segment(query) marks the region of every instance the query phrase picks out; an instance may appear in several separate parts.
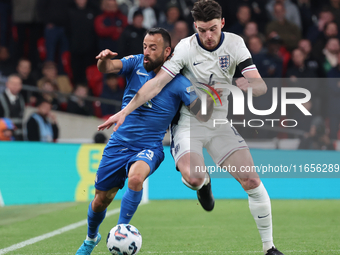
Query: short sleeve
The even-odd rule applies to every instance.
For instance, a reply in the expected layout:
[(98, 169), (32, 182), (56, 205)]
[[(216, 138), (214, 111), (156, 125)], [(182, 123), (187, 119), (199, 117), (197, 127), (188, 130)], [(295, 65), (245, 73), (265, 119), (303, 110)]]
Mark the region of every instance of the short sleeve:
[(137, 64), (140, 57), (140, 55), (130, 55), (121, 59), (123, 66), (118, 75), (129, 75), (134, 69), (136, 65)]
[(162, 69), (167, 72), (170, 76), (174, 78), (181, 70), (186, 65), (188, 54), (188, 46), (186, 41), (181, 40), (177, 45), (175, 48), (174, 52), (172, 55), (171, 59), (167, 61), (163, 64)]
[(240, 42), (237, 48), (238, 49), (237, 52), (236, 58), (237, 64), (242, 74), (243, 74), (248, 71), (255, 70), (257, 70), (255, 65), (253, 63), (251, 55), (245, 44), (244, 40), (240, 37)]

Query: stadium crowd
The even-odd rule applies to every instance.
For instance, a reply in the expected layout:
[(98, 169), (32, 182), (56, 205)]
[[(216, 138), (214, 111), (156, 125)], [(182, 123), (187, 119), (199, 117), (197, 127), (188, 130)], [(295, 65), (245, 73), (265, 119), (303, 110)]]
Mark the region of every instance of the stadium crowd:
[[(172, 34), (172, 49), (183, 38), (195, 33), (190, 11), (195, 0), (47, 0), (0, 0), (0, 77), (21, 78), (20, 83), (40, 89), (42, 91), (21, 89), (17, 92), (11, 92), (9, 81), (0, 90), (4, 99), (0, 101), (0, 117), (15, 118), (22, 118), (22, 104), (33, 106), (39, 106), (43, 100), (51, 103), (51, 109), (89, 116), (93, 115), (101, 117), (116, 113), (119, 109), (113, 105), (101, 104), (86, 100), (87, 95), (106, 99), (121, 100), (125, 83), (124, 78), (116, 75), (103, 75), (97, 70), (95, 56), (104, 48), (118, 53), (120, 57), (142, 53), (142, 43), (146, 30), (152, 27), (163, 27)], [(339, 139), (340, 105), (340, 75), (340, 0), (217, 0), (222, 7), (226, 23), (223, 31), (235, 33), (243, 37), (253, 57), (254, 63), (264, 79), (268, 79), (267, 85), (270, 92), (271, 87), (287, 86), (308, 88), (312, 95), (311, 101), (303, 105), (313, 113), (313, 118), (304, 118), (297, 115), (296, 111), (291, 111), (287, 114), (302, 120), (298, 128), (306, 132), (304, 144), (309, 148), (322, 148), (329, 145), (329, 140)], [(269, 99), (260, 98), (253, 101), (261, 110), (261, 102), (272, 100), (269, 92)], [(254, 137), (253, 133), (243, 133), (244, 137)], [(13, 105), (6, 113), (4, 104)], [(278, 85), (278, 77), (283, 82)], [(16, 113), (10, 117), (12, 109)], [(235, 76), (242, 75), (236, 72)]]

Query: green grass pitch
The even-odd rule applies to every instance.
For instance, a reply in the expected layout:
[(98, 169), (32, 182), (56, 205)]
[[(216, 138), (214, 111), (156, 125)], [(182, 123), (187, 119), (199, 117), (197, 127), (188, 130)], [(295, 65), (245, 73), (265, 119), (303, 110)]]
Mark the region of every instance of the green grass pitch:
[[(139, 254), (233, 254), (237, 255), (250, 254), (261, 254), (262, 244), (254, 221), (249, 211), (247, 200), (217, 200), (213, 212), (207, 213), (201, 208), (197, 201), (191, 200), (170, 200), (166, 201), (152, 201), (139, 207), (131, 223), (139, 229), (143, 238), (143, 245)], [(272, 200), (272, 205), (275, 245), (285, 254), (340, 254), (340, 200)], [(86, 219), (88, 203), (65, 203), (61, 204), (52, 204), (25, 206), (11, 206), (0, 208), (0, 255), (2, 249), (37, 236), (45, 234), (79, 221)], [(13, 251), (5, 253), (11, 255), (28, 254), (74, 254), (85, 238), (87, 227), (85, 225), (77, 228)], [(99, 229), (103, 239), (91, 254), (109, 254), (105, 242), (106, 236), (109, 231), (117, 223), (118, 213), (106, 218)], [(120, 201), (113, 201), (108, 210), (120, 207)]]

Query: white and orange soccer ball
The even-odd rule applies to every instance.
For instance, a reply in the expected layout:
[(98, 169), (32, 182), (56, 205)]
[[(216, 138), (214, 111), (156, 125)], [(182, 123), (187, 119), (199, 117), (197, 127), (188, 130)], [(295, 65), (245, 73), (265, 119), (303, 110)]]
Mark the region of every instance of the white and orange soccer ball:
[(120, 224), (112, 228), (109, 233), (107, 237), (106, 243), (109, 250), (111, 254), (118, 255), (136, 255), (139, 251), (142, 245), (142, 237), (140, 233), (137, 228), (129, 224)]

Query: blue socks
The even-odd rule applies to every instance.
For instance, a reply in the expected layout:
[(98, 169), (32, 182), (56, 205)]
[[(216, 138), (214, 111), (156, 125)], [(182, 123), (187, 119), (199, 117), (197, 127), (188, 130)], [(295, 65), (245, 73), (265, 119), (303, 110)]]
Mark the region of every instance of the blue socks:
[(88, 212), (88, 237), (93, 239), (97, 236), (100, 224), (101, 224), (105, 217), (107, 209), (106, 211), (106, 209), (102, 212), (97, 212), (97, 213), (92, 210), (92, 201), (89, 205)]
[(121, 202), (121, 206), (120, 215), (119, 217), (118, 224), (128, 224), (136, 211), (139, 204), (142, 198), (143, 190), (139, 191), (134, 191), (128, 188), (124, 194)]
[[(117, 224), (128, 224), (136, 211), (139, 204), (142, 198), (143, 190), (139, 191), (134, 191), (128, 188), (124, 194), (121, 203), (121, 207), (119, 219)], [(88, 208), (88, 234), (87, 234), (89, 238), (94, 239), (97, 237), (100, 224), (101, 224), (105, 217), (106, 213), (106, 209), (102, 212), (95, 213), (92, 209), (92, 201)]]

